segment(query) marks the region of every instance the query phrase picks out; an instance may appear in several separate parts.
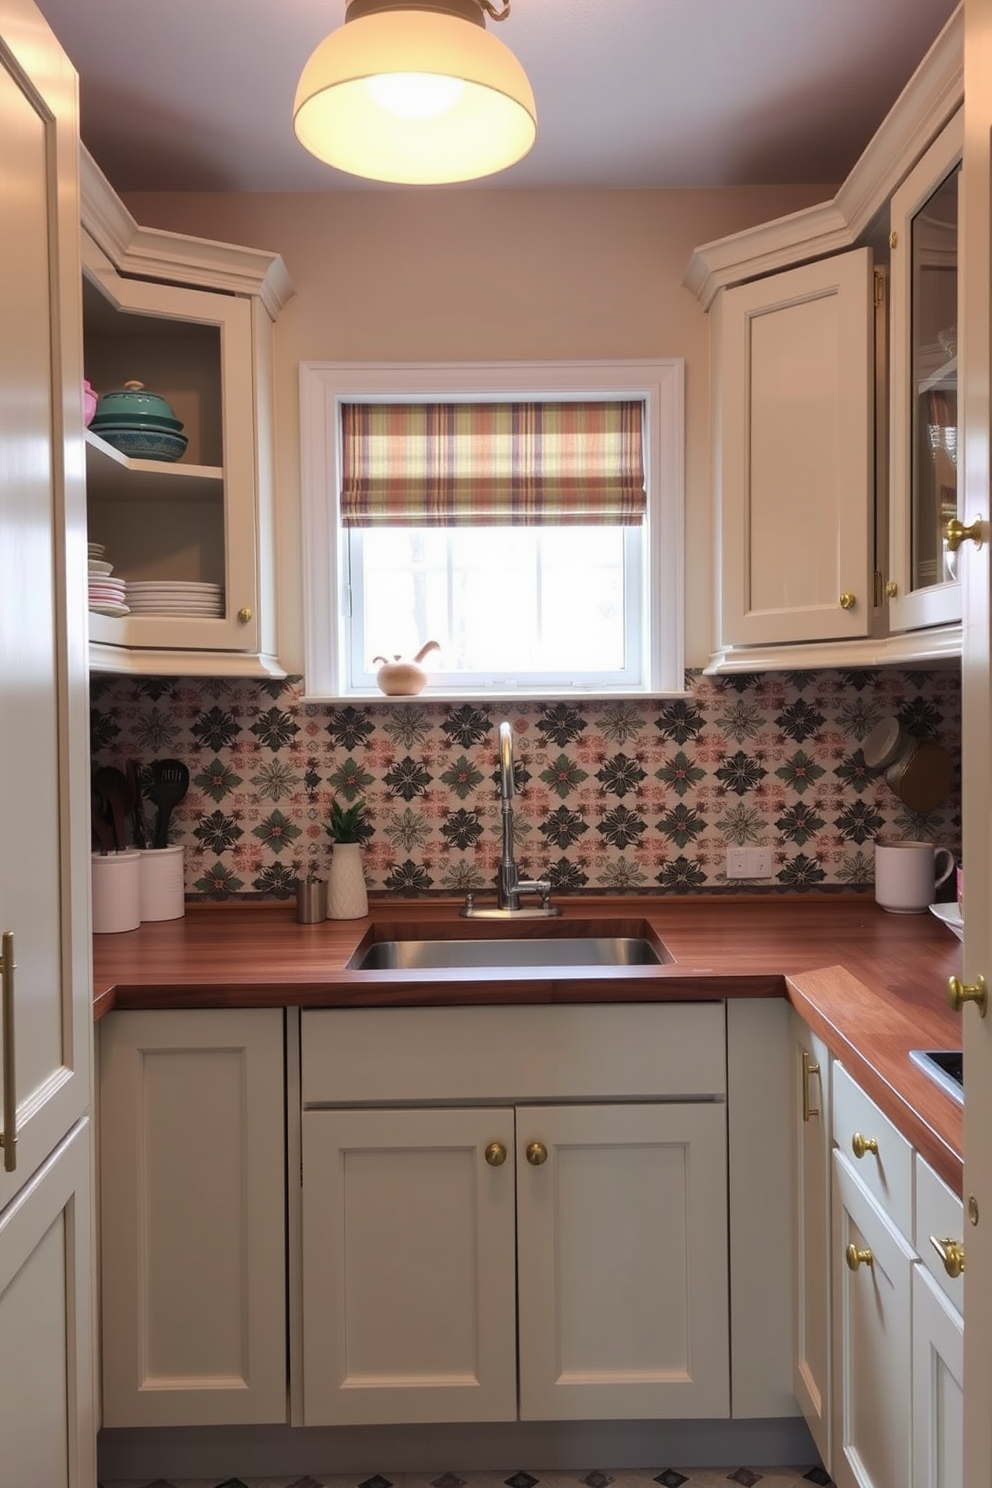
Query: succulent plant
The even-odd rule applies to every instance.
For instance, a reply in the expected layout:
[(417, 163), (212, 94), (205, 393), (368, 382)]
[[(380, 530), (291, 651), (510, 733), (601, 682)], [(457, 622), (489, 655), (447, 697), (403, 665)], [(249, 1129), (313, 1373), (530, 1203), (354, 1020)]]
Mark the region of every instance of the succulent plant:
[(329, 820), (325, 825), (325, 830), (333, 841), (339, 843), (360, 843), (367, 834), (366, 820), (367, 805), (363, 797), (349, 806), (343, 806), (338, 799), (334, 798), (331, 803)]

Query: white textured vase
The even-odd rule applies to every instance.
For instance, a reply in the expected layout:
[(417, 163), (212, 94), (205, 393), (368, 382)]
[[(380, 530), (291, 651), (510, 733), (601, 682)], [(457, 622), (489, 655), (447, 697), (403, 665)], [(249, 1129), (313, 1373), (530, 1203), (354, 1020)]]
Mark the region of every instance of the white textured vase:
[(368, 914), (368, 900), (361, 855), (361, 845), (357, 843), (334, 843), (328, 881), (328, 903), (327, 918), (332, 919), (348, 919), (364, 917)]

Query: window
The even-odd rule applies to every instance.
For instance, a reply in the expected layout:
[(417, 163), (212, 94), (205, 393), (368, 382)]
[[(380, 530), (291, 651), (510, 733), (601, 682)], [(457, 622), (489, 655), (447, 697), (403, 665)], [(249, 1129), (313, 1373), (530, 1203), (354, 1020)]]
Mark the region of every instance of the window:
[(440, 642), (441, 653), (431, 657), (431, 692), (447, 697), (682, 692), (682, 362), (400, 365), (304, 364), (301, 373), (307, 696), (316, 698), (377, 695), (374, 657), (411, 656), (429, 639)]

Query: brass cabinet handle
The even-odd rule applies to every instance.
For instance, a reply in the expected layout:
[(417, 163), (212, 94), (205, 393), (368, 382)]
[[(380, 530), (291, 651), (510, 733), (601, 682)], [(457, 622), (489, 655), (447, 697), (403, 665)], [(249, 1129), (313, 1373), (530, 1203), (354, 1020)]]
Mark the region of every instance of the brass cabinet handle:
[(891, 599), (897, 597), (898, 593), (898, 583), (893, 580), (889, 580), (885, 586), (885, 596)]
[(855, 1244), (851, 1243), (846, 1247), (845, 1256), (846, 1264), (851, 1271), (857, 1271), (862, 1264), (872, 1268), (874, 1258), (871, 1250), (867, 1248), (859, 1250)]
[(532, 1141), (527, 1147), (525, 1151), (526, 1161), (533, 1166), (539, 1166), (547, 1162), (548, 1152), (544, 1144), (538, 1141)]
[(14, 937), (12, 932), (4, 931), (0, 940), (0, 1033), (3, 1041), (2, 1064), (3, 1086), (3, 1129), (0, 1133), (0, 1142), (4, 1155), (4, 1171), (9, 1172), (16, 1170), (17, 1110), (15, 1079), (14, 1011)]
[(811, 1118), (820, 1115), (819, 1109), (811, 1106), (810, 1102), (809, 1085), (810, 1076), (819, 1075), (820, 1066), (805, 1049), (802, 1054), (802, 1118), (804, 1123), (808, 1123)]
[(948, 1276), (955, 1280), (961, 1276), (965, 1268), (965, 1253), (963, 1245), (949, 1237), (941, 1239), (931, 1235), (930, 1243), (940, 1258)]
[(851, 1145), (855, 1157), (860, 1160), (868, 1153), (878, 1155), (878, 1143), (876, 1138), (872, 1137), (865, 1138), (860, 1132), (855, 1132), (852, 1137)]
[(965, 527), (956, 516), (947, 522), (945, 530), (945, 539), (947, 547), (950, 552), (957, 552), (964, 541), (973, 541), (979, 550), (983, 545), (984, 533), (984, 521), (983, 517), (978, 517), (970, 524)]
[(840, 595), (838, 603), (843, 610), (848, 611), (854, 608), (856, 604), (856, 596), (848, 591)]
[(239, 622), (244, 625), (249, 623), (253, 617), (253, 611), (248, 607), (243, 607), (237, 611), (237, 618)]
[(497, 1167), (501, 1166), (505, 1163), (507, 1156), (507, 1150), (504, 1144), (495, 1140), (485, 1148), (485, 1162), (492, 1167)]
[(981, 1016), (986, 1017), (988, 1001), (988, 991), (984, 977), (979, 975), (974, 984), (965, 984), (956, 976), (950, 978), (948, 982), (947, 994), (950, 1005), (954, 1011), (961, 1011), (966, 1003), (972, 1002), (976, 1005)]

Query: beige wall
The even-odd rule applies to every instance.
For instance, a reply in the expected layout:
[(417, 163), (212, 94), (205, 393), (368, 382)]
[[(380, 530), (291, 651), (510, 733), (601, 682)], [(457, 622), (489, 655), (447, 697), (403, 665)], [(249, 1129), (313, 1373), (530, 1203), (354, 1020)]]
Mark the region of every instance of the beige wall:
[(284, 259), (297, 292), (276, 323), (276, 415), (280, 588), (280, 656), (290, 670), (302, 670), (299, 547), (298, 365), (303, 360), (389, 361), (684, 357), (686, 365), (687, 662), (702, 666), (710, 650), (711, 553), (708, 348), (706, 316), (681, 281), (694, 246), (833, 196), (833, 187), (788, 188), (731, 188), (719, 191), (497, 190), (360, 191), (332, 194), (131, 194), (125, 201), (140, 224), (277, 251)]

